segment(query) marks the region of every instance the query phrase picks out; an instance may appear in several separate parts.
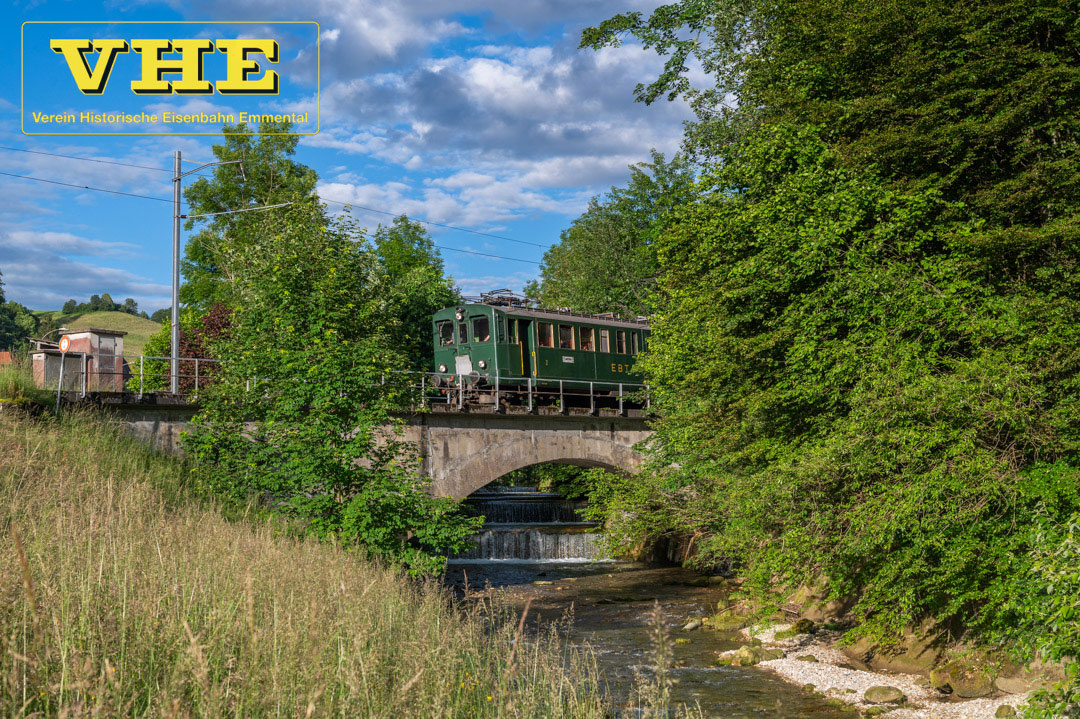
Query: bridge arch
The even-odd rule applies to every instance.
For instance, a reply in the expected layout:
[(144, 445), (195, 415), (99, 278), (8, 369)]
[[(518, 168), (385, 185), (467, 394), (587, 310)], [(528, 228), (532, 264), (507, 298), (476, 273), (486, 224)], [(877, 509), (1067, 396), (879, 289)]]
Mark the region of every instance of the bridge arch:
[(418, 443), (423, 457), (423, 472), (432, 479), (434, 492), (439, 495), (463, 498), (507, 473), (531, 465), (549, 463), (571, 464), (631, 473), (638, 469), (643, 458), (634, 446), (651, 435), (642, 420), (623, 418), (607, 418), (530, 415), (488, 415), (446, 414), (418, 416), (408, 423), (407, 438)]

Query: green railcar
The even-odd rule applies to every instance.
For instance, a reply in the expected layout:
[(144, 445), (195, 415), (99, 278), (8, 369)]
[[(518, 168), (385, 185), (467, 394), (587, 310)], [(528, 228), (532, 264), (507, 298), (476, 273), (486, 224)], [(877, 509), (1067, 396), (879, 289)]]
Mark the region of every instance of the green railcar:
[(531, 379), (533, 386), (544, 387), (561, 382), (569, 388), (582, 388), (593, 382), (593, 391), (608, 388), (614, 393), (620, 382), (633, 387), (643, 381), (635, 366), (636, 357), (648, 347), (649, 326), (646, 320), (625, 320), (608, 316), (536, 309), (519, 304), (504, 304), (496, 301), (466, 303), (441, 310), (433, 315), (434, 369), (441, 382), (478, 388), (498, 386), (508, 388), (525, 384)]

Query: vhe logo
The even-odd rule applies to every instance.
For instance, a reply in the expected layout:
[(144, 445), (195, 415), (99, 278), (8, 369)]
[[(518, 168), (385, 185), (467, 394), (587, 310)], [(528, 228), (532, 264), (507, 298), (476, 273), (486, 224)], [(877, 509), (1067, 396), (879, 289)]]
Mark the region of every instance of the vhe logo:
[[(62, 55), (68, 65), (78, 89), (85, 95), (103, 95), (118, 56), (133, 50), (141, 55), (141, 78), (130, 83), (133, 93), (153, 95), (173, 94), (210, 95), (216, 90), (221, 94), (279, 94), (279, 75), (270, 69), (260, 77), (250, 77), (260, 72), (260, 65), (251, 55), (260, 52), (271, 64), (279, 61), (279, 45), (274, 39), (238, 39), (132, 39), (130, 43), (122, 39), (50, 39), (50, 46), (53, 51)], [(215, 82), (204, 79), (205, 55), (215, 52), (215, 48), (226, 56), (226, 77)], [(92, 68), (87, 57), (91, 52), (99, 55)], [(167, 81), (163, 78), (165, 74), (180, 75), (179, 79)], [(178, 53), (178, 59), (166, 59), (165, 54)]]

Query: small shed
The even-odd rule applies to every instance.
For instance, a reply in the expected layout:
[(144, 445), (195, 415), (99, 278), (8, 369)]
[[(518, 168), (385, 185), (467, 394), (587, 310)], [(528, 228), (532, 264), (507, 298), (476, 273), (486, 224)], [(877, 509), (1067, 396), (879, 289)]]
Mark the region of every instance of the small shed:
[[(123, 356), (123, 338), (127, 333), (123, 331), (93, 328), (67, 332), (70, 342), (68, 351), (63, 359), (63, 371), (62, 386), (64, 390), (77, 390), (115, 392), (122, 391), (128, 372)], [(57, 342), (34, 341), (36, 348), (30, 352), (35, 385), (44, 388), (55, 388), (58, 382), (61, 364), (61, 355)]]

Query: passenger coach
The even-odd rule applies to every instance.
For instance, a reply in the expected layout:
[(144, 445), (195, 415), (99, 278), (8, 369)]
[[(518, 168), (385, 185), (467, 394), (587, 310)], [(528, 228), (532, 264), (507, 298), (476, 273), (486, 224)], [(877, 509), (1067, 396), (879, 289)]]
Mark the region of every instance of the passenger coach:
[(523, 384), (531, 378), (533, 386), (544, 388), (561, 380), (569, 387), (582, 388), (593, 382), (597, 391), (624, 383), (640, 383), (643, 377), (633, 368), (637, 357), (647, 347), (649, 328), (646, 319), (624, 320), (608, 315), (587, 315), (564, 310), (554, 311), (529, 307), (520, 299), (507, 294), (492, 293), (479, 300), (440, 310), (433, 317), (434, 349), (434, 369), (442, 382), (478, 388), (495, 386), (497, 376), (499, 386), (506, 389)]

